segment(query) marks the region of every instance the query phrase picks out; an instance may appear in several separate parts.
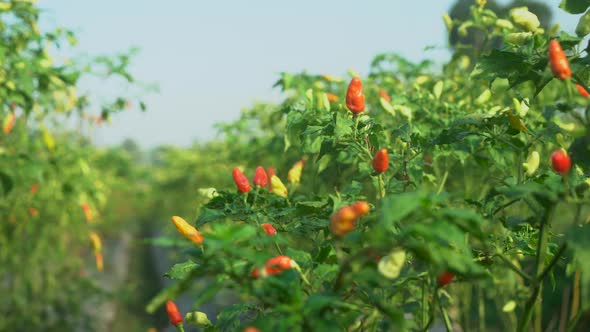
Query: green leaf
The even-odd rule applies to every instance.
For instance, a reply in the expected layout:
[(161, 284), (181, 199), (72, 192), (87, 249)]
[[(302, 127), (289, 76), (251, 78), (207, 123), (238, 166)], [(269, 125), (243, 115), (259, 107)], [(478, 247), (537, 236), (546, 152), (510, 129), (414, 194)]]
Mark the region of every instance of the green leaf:
[(4, 193), (4, 195), (6, 195), (12, 190), (13, 186), (13, 182), (11, 177), (6, 173), (2, 171), (0, 171), (0, 183), (2, 186)]
[(579, 14), (584, 12), (589, 6), (590, 8), (590, 0), (562, 0), (559, 6), (562, 9), (567, 12), (571, 14)]
[(409, 193), (405, 193), (389, 196), (384, 199), (382, 217), (382, 219), (387, 225), (398, 221), (410, 214), (421, 205), (425, 196), (422, 192), (410, 192)]
[(311, 255), (307, 252), (290, 248), (289, 247), (286, 251), (287, 256), (296, 261), (301, 268), (306, 268), (311, 267), (312, 263), (312, 259)]
[(184, 279), (186, 278), (200, 266), (198, 264), (190, 260), (183, 263), (180, 263), (176, 264), (166, 273), (163, 275), (171, 279)]
[(582, 275), (583, 281), (586, 286), (590, 286), (590, 264), (587, 263), (590, 261), (590, 225), (585, 225), (581, 227), (572, 227), (570, 231), (567, 234), (568, 245), (573, 249), (574, 255), (574, 265), (583, 272), (580, 274)]
[(255, 305), (249, 304), (235, 304), (225, 308), (217, 317), (216, 326), (222, 331), (237, 331), (240, 324), (245, 315), (253, 311), (258, 309)]
[(336, 113), (336, 119), (334, 131), (334, 135), (336, 139), (338, 139), (343, 138), (343, 137), (352, 135), (353, 131), (353, 127), (354, 125), (353, 120), (345, 116), (344, 114), (340, 113)]

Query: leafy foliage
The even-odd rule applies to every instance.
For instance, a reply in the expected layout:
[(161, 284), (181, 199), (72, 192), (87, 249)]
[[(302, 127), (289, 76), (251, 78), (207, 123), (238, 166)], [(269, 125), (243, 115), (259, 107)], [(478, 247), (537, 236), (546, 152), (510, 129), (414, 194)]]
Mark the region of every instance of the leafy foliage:
[[(254, 325), (264, 331), (426, 330), (439, 318), (449, 331), (456, 323), (468, 331), (478, 320), (481, 327), (494, 320), (504, 330), (526, 331), (533, 319), (536, 327), (547, 323), (554, 311), (538, 304), (538, 293), (564, 269), (583, 276), (590, 275), (588, 267), (580, 264), (586, 255), (588, 238), (581, 235), (590, 209), (587, 168), (588, 100), (574, 94), (575, 83), (587, 86), (587, 61), (578, 51), (579, 37), (538, 28), (513, 15), (504, 19), (485, 7), (485, 1), (476, 1), (466, 22), (449, 22), (482, 30), (486, 40), (499, 39), (500, 47), (479, 50), (472, 59), (473, 53), (460, 47), (440, 72), (434, 72), (429, 61), (415, 64), (397, 55), (380, 54), (372, 61), (369, 75), (361, 79), (367, 108), (357, 116), (350, 113), (343, 102), (348, 80), (328, 75), (283, 73), (276, 84), (286, 95), (279, 105), (261, 104), (242, 114), (238, 122), (219, 126), (226, 138), (215, 174), (225, 175), (194, 220), (205, 239), (202, 247), (183, 250), (189, 261), (174, 266), (169, 274), (177, 278), (182, 267), (198, 264), (198, 274), (181, 277), (180, 284), (211, 277), (213, 290), (231, 289), (239, 299), (221, 312), (211, 330), (232, 331)], [(300, 181), (290, 181), (286, 198), (259, 187), (244, 195), (231, 189), (230, 168), (240, 166), (250, 175), (256, 166), (275, 166), (279, 177), (286, 180), (289, 168), (298, 160), (306, 161)], [(573, 79), (564, 81), (554, 79), (548, 67), (548, 42), (556, 36), (571, 59)], [(352, 231), (344, 235), (333, 231), (343, 208), (359, 201), (368, 201), (371, 212), (354, 220)], [(566, 148), (576, 164), (564, 178), (551, 170), (549, 154), (556, 149)], [(390, 164), (384, 173), (372, 169), (372, 158), (380, 148), (388, 149)], [(278, 272), (268, 265), (278, 255), (287, 255), (294, 263)], [(589, 309), (586, 302), (571, 304), (572, 317), (579, 317)], [(589, 284), (586, 276), (574, 282), (578, 300)], [(444, 287), (436, 279), (443, 271), (455, 275), (454, 282)], [(537, 169), (525, 161), (534, 150), (542, 157)], [(269, 237), (261, 225), (269, 222), (279, 234)], [(166, 290), (159, 298), (177, 295)], [(573, 328), (578, 321), (563, 322)], [(204, 302), (198, 299), (194, 309)]]

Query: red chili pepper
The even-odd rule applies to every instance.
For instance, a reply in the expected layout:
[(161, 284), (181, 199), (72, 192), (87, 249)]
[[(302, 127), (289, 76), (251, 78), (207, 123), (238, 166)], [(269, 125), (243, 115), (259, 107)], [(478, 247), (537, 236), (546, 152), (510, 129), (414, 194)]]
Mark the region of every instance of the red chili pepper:
[(261, 166), (260, 166), (256, 168), (254, 177), (253, 182), (255, 186), (265, 187), (268, 183), (268, 177), (263, 167)]
[(352, 113), (356, 114), (360, 113), (364, 110), (365, 106), (365, 98), (362, 89), (362, 83), (359, 78), (355, 77), (351, 81), (348, 87), (346, 98), (346, 104), (348, 108)]
[(266, 262), (265, 266), (265, 270), (268, 275), (271, 275), (281, 273), (283, 270), (290, 269), (296, 265), (294, 261), (288, 256), (281, 255), (271, 258)]
[(256, 278), (260, 277), (264, 278), (270, 275), (278, 274), (285, 270), (293, 268), (298, 268), (297, 263), (288, 256), (281, 255), (268, 259), (265, 264), (264, 269), (255, 268), (251, 273), (251, 277)]
[(378, 151), (374, 157), (373, 162), (373, 167), (376, 172), (381, 173), (385, 172), (388, 168), (389, 160), (387, 149), (383, 148)]
[(390, 102), (391, 102), (391, 98), (384, 89), (381, 89), (379, 92), (380, 97), (384, 99), (385, 101)]
[(562, 150), (555, 150), (551, 155), (552, 167), (554, 171), (562, 175), (566, 175), (569, 171), (571, 167), (571, 160), (569, 156)]
[(177, 326), (182, 323), (183, 319), (182, 320), (182, 316), (175, 303), (171, 301), (167, 301), (166, 304), (166, 310), (171, 324), (175, 326)]
[(590, 97), (590, 95), (586, 89), (582, 86), (580, 84), (576, 84), (576, 86), (580, 94), (581, 95), (586, 98)]
[(246, 327), (244, 330), (244, 332), (262, 332), (257, 328), (253, 327), (249, 326), (251, 327)]
[(32, 194), (36, 194), (38, 190), (39, 185), (37, 184), (39, 183), (33, 183), (31, 186), (30, 191)]
[(260, 226), (263, 227), (265, 231), (268, 236), (275, 236), (277, 233), (276, 229), (269, 223), (265, 223)]
[[(276, 171), (274, 167), (268, 167), (267, 172), (267, 176), (269, 180), (270, 178), (271, 180), (272, 176), (276, 175)], [(268, 184), (268, 189), (271, 190), (272, 188), (272, 184), (271, 186), (270, 180)]]
[(239, 192), (244, 193), (248, 193), (251, 189), (251, 187), (247, 178), (238, 168), (234, 168), (233, 171), (233, 177)]
[(437, 283), (439, 287), (442, 287), (450, 283), (454, 277), (454, 274), (450, 272), (446, 271), (442, 273), (437, 277)]
[(568, 60), (559, 42), (555, 39), (552, 39), (549, 45), (549, 61), (552, 73), (557, 79), (563, 80), (571, 77), (571, 71)]

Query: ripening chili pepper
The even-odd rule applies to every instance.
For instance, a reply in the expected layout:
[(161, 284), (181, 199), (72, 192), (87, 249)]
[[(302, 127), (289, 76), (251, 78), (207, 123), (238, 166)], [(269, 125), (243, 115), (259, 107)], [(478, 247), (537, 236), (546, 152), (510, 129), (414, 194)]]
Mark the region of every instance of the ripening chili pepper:
[(370, 208), (370, 207), (368, 203), (364, 201), (358, 201), (351, 205), (351, 207), (357, 216), (358, 217), (365, 215), (369, 212)]
[(379, 92), (379, 96), (389, 103), (391, 102), (391, 98), (384, 89), (380, 89)]
[[(270, 178), (271, 180), (272, 176), (276, 175), (276, 171), (274, 167), (268, 167), (267, 170), (267, 174), (269, 180)], [(272, 185), (270, 181), (269, 181), (268, 185), (268, 189), (271, 190), (272, 190)]]
[(103, 256), (101, 252), (95, 252), (95, 259), (96, 267), (99, 272), (102, 272), (104, 269), (104, 265)]
[(571, 160), (569, 156), (568, 156), (566, 152), (560, 149), (555, 151), (551, 154), (552, 167), (554, 171), (562, 175), (566, 175), (569, 171), (571, 167)]
[(590, 95), (586, 89), (582, 86), (580, 84), (576, 84), (576, 87), (580, 94), (581, 95), (586, 98), (590, 97)]
[(265, 223), (260, 226), (263, 228), (264, 228), (265, 232), (268, 236), (273, 236), (277, 234), (277, 232), (275, 228), (269, 223)]
[(267, 275), (271, 275), (280, 273), (284, 270), (293, 268), (297, 266), (296, 262), (287, 256), (281, 255), (269, 259), (265, 264), (265, 270)]
[(329, 102), (337, 102), (339, 98), (338, 97), (337, 95), (330, 93), (326, 93), (327, 98)]
[(437, 277), (437, 285), (440, 287), (442, 287), (450, 283), (454, 277), (454, 274), (450, 272), (446, 271), (442, 273)]
[(355, 223), (357, 219), (357, 214), (353, 208), (349, 206), (344, 206), (337, 211), (331, 218), (330, 226), (332, 233), (338, 236), (343, 236), (350, 232), (354, 229)]
[(285, 270), (294, 268), (299, 270), (298, 264), (288, 256), (281, 255), (268, 259), (263, 268), (264, 269), (256, 268), (250, 273), (251, 277), (256, 278), (260, 277), (265, 278), (270, 275), (278, 274)]
[(30, 207), (29, 210), (29, 214), (34, 217), (38, 216), (39, 214), (38, 210), (36, 208)]
[(549, 45), (549, 61), (552, 73), (557, 79), (564, 80), (571, 77), (571, 71), (570, 67), (569, 62), (559, 42), (555, 39), (552, 39)]
[(258, 166), (255, 171), (254, 179), (253, 180), (253, 185), (263, 187), (267, 186), (268, 182), (268, 177), (266, 172), (262, 166)]
[(9, 134), (14, 126), (16, 119), (16, 118), (15, 114), (11, 112), (4, 118), (3, 123), (3, 131), (5, 135)]
[(87, 203), (83, 203), (82, 205), (81, 203), (81, 207), (85, 215), (85, 218), (87, 222), (92, 222), (93, 220), (92, 212), (89, 205)]
[(189, 224), (186, 220), (181, 217), (177, 216), (173, 216), (171, 219), (178, 231), (180, 233), (193, 243), (199, 245), (203, 243), (203, 238), (196, 228)]
[(93, 246), (94, 252), (101, 252), (102, 250), (102, 243), (100, 237), (96, 232), (92, 231), (89, 235)]
[(351, 112), (355, 114), (361, 113), (365, 107), (365, 99), (362, 88), (362, 83), (359, 78), (355, 77), (351, 81), (348, 87), (346, 98), (346, 105)]
[(244, 193), (250, 192), (251, 188), (251, 187), (247, 178), (240, 170), (239, 168), (234, 168), (233, 171), (233, 178), (239, 192)]
[(38, 190), (39, 185), (37, 184), (39, 183), (33, 183), (31, 186), (30, 191), (32, 194), (36, 194)]
[(389, 160), (387, 149), (383, 148), (382, 147), (375, 155), (373, 159), (373, 168), (376, 172), (381, 173), (385, 172), (388, 168)]
[(266, 275), (264, 271), (261, 273), (261, 270), (258, 268), (254, 268), (250, 275), (253, 278), (266, 277)]
[(285, 197), (285, 198), (289, 195), (287, 189), (280, 179), (275, 175), (273, 175), (270, 180), (271, 184), (271, 192), (278, 196)]
[(175, 326), (182, 324), (183, 319), (181, 314), (176, 305), (173, 301), (167, 301), (166, 304), (166, 309), (169, 319), (170, 323)]
[(288, 174), (288, 179), (290, 183), (299, 183), (304, 165), (304, 161), (302, 160), (298, 160), (292, 167), (289, 171)]
[(258, 328), (249, 326), (250, 327), (246, 327), (243, 332), (261, 332)]

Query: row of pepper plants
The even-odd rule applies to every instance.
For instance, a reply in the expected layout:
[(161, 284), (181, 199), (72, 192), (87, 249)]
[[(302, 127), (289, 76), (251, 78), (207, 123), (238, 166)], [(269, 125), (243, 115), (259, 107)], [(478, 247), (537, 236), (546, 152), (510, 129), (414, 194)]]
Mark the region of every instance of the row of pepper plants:
[[(0, 1), (0, 116), (2, 127), (0, 140), (0, 331), (43, 331), (90, 330), (98, 313), (87, 306), (105, 294), (95, 277), (111, 264), (104, 257), (103, 239), (107, 231), (115, 236), (123, 220), (132, 221), (137, 213), (132, 207), (134, 200), (128, 198), (123, 205), (118, 197), (135, 197), (138, 169), (127, 152), (118, 148), (97, 149), (86, 136), (117, 112), (125, 110), (141, 91), (136, 89), (134, 80), (127, 70), (130, 54), (93, 57), (65, 57), (77, 53), (75, 33), (59, 27), (47, 31), (39, 28), (39, 18), (43, 12), (32, 0)], [(100, 101), (93, 99), (91, 92), (80, 89), (79, 82), (96, 79), (127, 87), (125, 96), (106, 96)]]
[[(478, 31), (486, 41), (501, 41), (500, 46), (470, 52), (470, 45), (456, 45), (450, 61), (437, 70), (430, 61), (414, 63), (392, 53), (376, 55), (365, 78), (349, 70), (349, 78), (303, 73), (283, 73), (277, 85), (287, 96), (281, 104), (258, 104), (233, 123), (219, 126), (225, 138), (224, 160), (207, 169), (226, 177), (217, 188), (194, 189), (192, 195), (207, 196), (207, 203), (196, 212), (168, 216), (180, 234), (158, 239), (158, 244), (178, 247), (185, 260), (174, 265), (166, 275), (176, 281), (155, 297), (146, 307), (150, 313), (166, 303), (171, 323), (183, 331), (186, 322), (210, 331), (425, 331), (437, 324), (448, 331), (493, 329), (511, 331), (577, 330), (586, 324), (590, 307), (590, 198), (590, 150), (589, 55), (580, 42), (590, 31), (590, 12), (581, 17), (575, 36), (555, 28), (543, 30), (537, 17), (525, 7), (514, 8), (507, 17), (499, 17), (479, 0), (471, 7), (471, 17), (463, 23), (444, 15), (448, 31)], [(213, 318), (198, 310), (222, 291), (230, 289), (238, 299)], [(183, 316), (172, 300), (193, 289), (193, 308)], [(590, 4), (583, 1), (562, 1), (561, 8), (573, 14), (584, 13)], [(205, 278), (210, 284), (194, 293), (193, 286)]]

